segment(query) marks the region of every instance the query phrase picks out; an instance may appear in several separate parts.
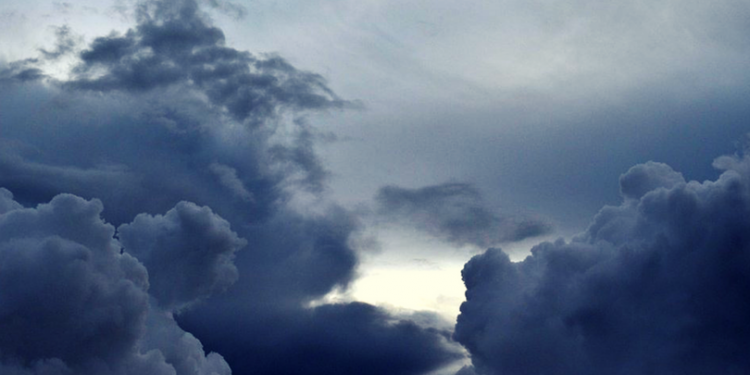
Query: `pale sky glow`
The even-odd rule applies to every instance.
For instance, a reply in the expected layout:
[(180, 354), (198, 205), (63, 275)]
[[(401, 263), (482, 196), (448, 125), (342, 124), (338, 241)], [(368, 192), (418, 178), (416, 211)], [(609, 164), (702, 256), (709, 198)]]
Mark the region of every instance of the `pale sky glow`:
[(425, 236), (401, 233), (397, 230), (383, 232), (380, 237), (380, 252), (365, 256), (360, 271), (361, 277), (352, 285), (350, 293), (354, 299), (377, 304), (382, 304), (414, 310), (426, 310), (438, 313), (451, 322), (458, 313), (458, 307), (463, 299), (464, 288), (459, 276), (465, 259), (471, 255), (470, 249), (457, 249)]
[[(312, 305), (318, 305), (325, 302), (338, 301), (361, 301), (385, 306), (391, 309), (410, 311), (428, 311), (439, 314), (447, 322), (453, 322), (458, 312), (458, 307), (463, 299), (464, 288), (460, 278), (460, 271), (467, 258), (479, 252), (478, 248), (471, 246), (457, 248), (413, 230), (408, 230), (388, 225), (371, 225), (369, 231), (359, 235), (358, 246), (364, 250), (356, 281), (345, 291), (336, 290)], [(374, 244), (367, 240), (378, 239)]]
[[(370, 250), (363, 256), (358, 278), (344, 296), (337, 291), (323, 300), (357, 300), (376, 304), (417, 311), (422, 310), (436, 312), (451, 323), (459, 313), (458, 309), (464, 298), (465, 289), (459, 275), (467, 259), (484, 250), (474, 246), (456, 247), (417, 232), (386, 226), (380, 227), (377, 234), (368, 234), (379, 239), (378, 250)], [(540, 241), (538, 237), (500, 247), (515, 261), (520, 261), (530, 254), (529, 249)], [(546, 236), (542, 240), (553, 241), (558, 237)]]

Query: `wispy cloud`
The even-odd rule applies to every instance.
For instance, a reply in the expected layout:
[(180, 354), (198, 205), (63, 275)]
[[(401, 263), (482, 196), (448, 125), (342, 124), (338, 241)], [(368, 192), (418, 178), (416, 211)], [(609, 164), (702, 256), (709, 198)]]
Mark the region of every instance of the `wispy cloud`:
[(541, 219), (518, 216), (501, 216), (494, 213), (487, 206), (478, 190), (470, 184), (462, 183), (446, 183), (414, 189), (393, 186), (380, 187), (375, 199), (378, 204), (378, 213), (403, 225), (413, 226), (457, 245), (472, 244), (483, 248), (505, 242), (512, 242), (549, 233), (552, 225)]

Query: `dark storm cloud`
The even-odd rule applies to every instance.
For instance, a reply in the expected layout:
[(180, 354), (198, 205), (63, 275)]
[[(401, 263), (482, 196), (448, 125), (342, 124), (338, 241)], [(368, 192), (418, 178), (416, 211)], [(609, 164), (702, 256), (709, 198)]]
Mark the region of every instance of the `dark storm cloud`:
[(153, 216), (146, 214), (138, 215), (131, 224), (122, 224), (118, 229), (118, 235), (126, 251), (134, 256), (146, 266), (149, 271), (149, 292), (158, 302), (161, 307), (167, 310), (180, 310), (206, 298), (215, 292), (224, 291), (238, 279), (238, 271), (233, 263), (234, 253), (246, 245), (246, 241), (237, 237), (236, 233), (232, 232), (228, 222), (212, 212), (208, 207), (200, 207), (187, 202), (179, 202), (175, 208), (162, 215)]
[(663, 164), (649, 163), (632, 168), (620, 178), (624, 202), (619, 207), (603, 207), (585, 233), (570, 242), (543, 243), (531, 249), (533, 254), (520, 263), (512, 263), (503, 251), (491, 249), (468, 262), (462, 273), (467, 290), (454, 337), (468, 349), (478, 374), (698, 374), (715, 373), (738, 374), (750, 371), (748, 347), (750, 328), (747, 321), (750, 309), (750, 156), (718, 158), (714, 165), (727, 170), (715, 181), (685, 182), (680, 174)]
[(157, 324), (146, 324), (149, 315), (160, 314), (154, 307), (149, 307), (147, 270), (137, 259), (120, 251), (121, 245), (113, 238), (116, 229), (99, 218), (104, 206), (98, 200), (87, 201), (72, 195), (59, 195), (50, 202), (33, 208), (24, 208), (12, 201), (12, 195), (1, 189), (4, 212), (0, 214), (0, 329), (0, 370), (5, 374), (124, 374), (165, 375), (176, 374), (169, 354), (178, 350), (197, 365), (206, 364), (202, 369), (178, 374), (209, 375), (216, 374), (229, 375), (229, 371), (214, 371), (228, 367), (220, 356), (213, 354), (206, 357), (201, 347), (195, 344), (190, 348), (180, 348), (176, 342), (165, 341), (152, 345), (153, 336), (164, 330), (185, 334), (170, 317), (165, 317)]
[(252, 251), (240, 253), (239, 265), (253, 270), (244, 274), (240, 280), (240, 284), (244, 290), (236, 292), (250, 299), (265, 303), (300, 304), (315, 298), (321, 297), (335, 287), (345, 287), (355, 278), (355, 267), (358, 262), (357, 255), (349, 245), (349, 237), (358, 227), (358, 223), (354, 217), (342, 208), (334, 206), (321, 214), (310, 217), (304, 217), (288, 209), (280, 209), (267, 221), (248, 230), (249, 238), (253, 238), (252, 246), (264, 249), (262, 252)]
[(82, 64), (77, 67), (78, 77), (67, 84), (76, 88), (99, 91), (123, 90), (128, 91), (147, 91), (179, 84), (189, 89), (196, 89), (206, 95), (212, 103), (224, 109), (236, 119), (258, 125), (286, 110), (341, 108), (349, 104), (336, 96), (327, 86), (323, 78), (316, 74), (297, 70), (279, 56), (258, 57), (225, 46), (225, 37), (221, 30), (207, 23), (194, 1), (167, 1), (142, 3), (137, 13), (138, 27), (130, 30), (124, 35), (113, 35), (97, 38), (88, 49), (81, 53)]
[(24, 60), (13, 62), (4, 66), (0, 63), (0, 82), (7, 84), (15, 82), (23, 82), (40, 80), (46, 76), (42, 70), (36, 66), (40, 60), (37, 59), (28, 59)]
[(22, 206), (14, 200), (13, 201), (13, 196), (11, 192), (4, 188), (0, 188), (0, 215), (11, 210), (22, 208)]
[(272, 157), (279, 160), (281, 166), (288, 170), (290, 175), (293, 175), (295, 170), (300, 170), (305, 171), (304, 175), (298, 178), (300, 184), (309, 190), (315, 192), (321, 192), (324, 190), (326, 181), (330, 174), (317, 155), (314, 149), (317, 134), (313, 128), (303, 119), (297, 119), (295, 122), (299, 130), (290, 146), (275, 146), (270, 150)]
[(502, 217), (496, 215), (487, 209), (480, 193), (472, 185), (464, 183), (447, 183), (415, 189), (410, 189), (393, 186), (381, 187), (375, 198), (379, 206), (380, 213), (398, 219), (458, 245), (473, 244), (484, 247), (503, 242), (516, 241), (548, 233), (551, 229), (549, 224), (541, 220), (529, 218)]
[[(254, 371), (266, 374), (360, 374), (364, 375), (387, 374), (401, 375), (426, 373), (461, 358), (463, 354), (447, 345), (448, 332), (435, 329), (425, 329), (410, 321), (398, 320), (379, 308), (363, 303), (350, 303), (321, 306), (299, 313), (279, 311), (267, 316), (257, 315), (252, 319), (236, 316), (221, 316), (225, 321), (209, 331), (198, 322), (184, 321), (179, 322), (202, 338), (206, 345), (222, 353), (232, 365), (236, 373), (250, 373)], [(237, 335), (233, 333), (234, 328), (254, 335)]]
[(667, 164), (650, 162), (632, 167), (629, 171), (620, 177), (620, 191), (623, 197), (627, 199), (639, 199), (647, 193), (658, 188), (670, 188), (685, 181), (682, 174), (673, 170)]
[[(455, 347), (450, 347), (445, 333), (423, 328), (368, 305), (303, 307), (335, 288), (344, 288), (355, 278), (358, 259), (348, 240), (360, 225), (354, 215), (322, 198), (327, 172), (316, 153), (317, 132), (301, 118), (303, 111), (320, 111), (349, 105), (335, 96), (319, 75), (298, 70), (279, 57), (259, 57), (224, 46), (224, 34), (210, 23), (192, 0), (141, 2), (137, 12), (138, 25), (124, 34), (98, 38), (85, 48), (69, 82), (48, 78), (41, 70), (24, 78), (23, 72), (38, 62), (9, 63), (3, 70), (0, 91), (0, 211), (9, 230), (0, 233), (0, 254), (12, 267), (0, 277), (8, 285), (0, 290), (0, 299), (15, 297), (19, 308), (6, 311), (0, 303), (0, 324), (12, 324), (13, 334), (0, 339), (0, 371), (13, 374), (127, 374), (228, 375), (234, 365), (235, 373), (278, 374), (277, 369), (295, 373), (318, 373), (324, 369), (361, 373), (377, 367), (398, 375), (426, 372), (457, 358)], [(59, 219), (46, 227), (18, 213), (37, 210), (53, 210)], [(317, 206), (310, 213), (289, 204), (301, 190), (315, 197)], [(231, 357), (227, 364), (219, 354), (204, 354), (203, 341), (209, 350), (227, 350)], [(35, 301), (50, 297), (41, 310), (34, 310)], [(174, 319), (180, 319), (196, 336), (183, 331)], [(290, 368), (298, 358), (311, 367)]]
[(409, 320), (397, 318), (374, 306), (358, 303), (320, 306), (312, 309), (301, 308), (303, 304), (326, 294), (333, 286), (345, 287), (353, 278), (357, 259), (347, 244), (355, 223), (349, 214), (339, 208), (313, 220), (303, 219), (288, 212), (280, 212), (278, 217), (246, 237), (252, 239), (249, 250), (238, 252), (237, 265), (241, 272), (239, 281), (228, 293), (211, 299), (209, 303), (181, 314), (177, 318), (181, 326), (194, 334), (211, 350), (223, 354), (235, 373), (286, 374), (420, 374), (430, 372), (463, 356), (449, 341), (449, 333), (421, 327)]
[(212, 172), (218, 177), (220, 182), (236, 197), (245, 201), (253, 201), (253, 195), (244, 185), (242, 181), (238, 178), (236, 169), (228, 166), (217, 163), (213, 163), (209, 167)]
[(0, 184), (13, 192), (21, 203), (35, 204), (46, 201), (62, 191), (89, 198), (97, 197), (108, 203), (105, 217), (116, 224), (127, 222), (142, 211), (154, 214), (166, 212), (183, 199), (208, 206), (227, 219), (260, 220), (270, 213), (275, 201), (285, 194), (281, 187), (304, 185), (307, 180), (305, 166), (317, 164), (300, 162), (306, 155), (297, 153), (295, 161), (286, 159), (287, 155), (275, 150), (295, 147), (293, 139), (287, 143), (271, 142), (265, 130), (237, 127), (221, 121), (221, 116), (209, 106), (192, 96), (178, 90), (159, 94), (115, 94), (100, 96), (47, 88), (40, 85), (8, 85), (0, 93), (0, 118), (4, 123), (3, 136), (9, 146), (0, 149)]
[[(58, 358), (73, 365), (80, 364), (89, 358), (98, 358), (104, 361), (115, 359), (134, 345), (141, 332), (148, 301), (146, 290), (148, 283), (145, 268), (129, 255), (119, 255), (119, 248), (113, 239), (114, 228), (98, 219), (103, 206), (97, 201), (88, 202), (69, 195), (56, 197), (53, 201), (36, 209), (18, 209), (7, 212), (0, 217), (0, 253), (2, 268), (0, 275), (2, 302), (0, 351), (5, 355), (16, 357), (28, 362), (38, 358)], [(78, 327), (91, 325), (84, 330)], [(117, 326), (116, 333), (109, 332)]]

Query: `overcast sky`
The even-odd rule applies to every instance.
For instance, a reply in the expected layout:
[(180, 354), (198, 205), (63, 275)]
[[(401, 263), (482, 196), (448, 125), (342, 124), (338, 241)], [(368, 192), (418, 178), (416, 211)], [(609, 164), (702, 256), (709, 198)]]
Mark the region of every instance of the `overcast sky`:
[(748, 370), (750, 258), (750, 162), (747, 156), (750, 106), (750, 2), (741, 0), (697, 1), (556, 1), (226, 0), (0, 1), (0, 333), (0, 372), (14, 374), (474, 374), (743, 373)]

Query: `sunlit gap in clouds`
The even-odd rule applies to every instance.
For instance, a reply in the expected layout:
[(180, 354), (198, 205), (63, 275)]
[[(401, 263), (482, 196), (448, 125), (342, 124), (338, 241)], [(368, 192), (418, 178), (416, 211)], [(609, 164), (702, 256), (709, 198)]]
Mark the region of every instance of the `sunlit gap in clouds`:
[[(440, 317), (441, 321), (435, 323), (451, 330), (459, 313), (459, 308), (464, 299), (465, 287), (461, 277), (461, 271), (468, 260), (473, 256), (483, 252), (487, 249), (470, 244), (458, 246), (417, 230), (392, 224), (370, 225), (365, 233), (360, 233), (358, 237), (377, 238), (377, 244), (366, 244), (369, 248), (363, 249), (358, 270), (358, 276), (348, 288), (344, 289), (339, 288), (321, 298), (311, 302), (309, 306), (318, 306), (322, 304), (360, 301), (382, 306), (396, 313), (408, 314), (419, 311), (430, 312)], [(530, 249), (539, 242), (555, 240), (560, 237), (555, 234), (527, 239), (516, 242), (497, 244), (496, 247), (509, 254), (513, 261), (521, 261), (530, 254)]]
[(413, 230), (393, 228), (378, 231), (378, 240), (377, 249), (364, 250), (358, 270), (358, 277), (347, 290), (336, 290), (314, 304), (333, 301), (356, 300), (386, 306), (389, 310), (418, 311), (422, 310), (436, 313), (452, 325), (458, 313), (458, 307), (463, 299), (464, 288), (460, 276), (460, 271), (463, 265), (478, 249), (466, 247), (461, 249)]

